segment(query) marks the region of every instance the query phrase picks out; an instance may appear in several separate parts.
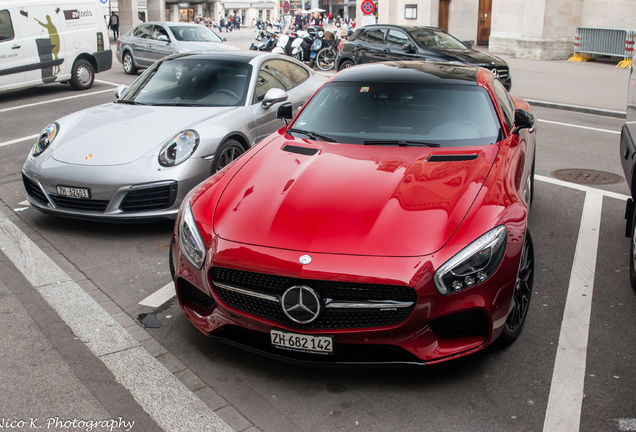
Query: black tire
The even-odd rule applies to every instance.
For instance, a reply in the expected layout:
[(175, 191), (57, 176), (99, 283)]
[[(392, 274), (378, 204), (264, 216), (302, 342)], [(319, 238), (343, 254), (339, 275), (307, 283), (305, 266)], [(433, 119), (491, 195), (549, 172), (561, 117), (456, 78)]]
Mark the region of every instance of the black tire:
[(332, 48), (328, 47), (320, 50), (317, 55), (316, 59), (316, 63), (320, 70), (327, 71), (333, 69), (335, 65), (335, 61), (336, 53)]
[(212, 166), (212, 173), (215, 173), (223, 169), (242, 154), (245, 152), (245, 148), (237, 141), (233, 139), (228, 139), (220, 145), (216, 151), (213, 161)]
[(315, 59), (311, 58), (308, 63), (309, 68), (310, 68), (314, 69), (313, 68), (315, 64)]
[(630, 245), (630, 262), (629, 269), (630, 281), (634, 289), (636, 289), (636, 236), (636, 211), (633, 211), (631, 228)]
[(77, 59), (73, 65), (71, 78), (70, 80), (70, 84), (73, 89), (80, 90), (84, 90), (89, 88), (93, 85), (95, 77), (95, 72), (92, 64), (88, 61), (84, 59)]
[(534, 264), (534, 255), (532, 239), (529, 232), (527, 230), (522, 251), (521, 261), (513, 296), (513, 304), (501, 334), (496, 342), (500, 345), (508, 345), (515, 341), (521, 332), (526, 319), (530, 304), (533, 286)]
[(355, 66), (354, 65), (353, 61), (346, 59), (348, 60), (343, 60), (340, 64), (338, 70), (340, 71), (349, 67)]
[(129, 75), (136, 75), (139, 69), (135, 66), (133, 58), (130, 52), (126, 51), (123, 55), (122, 60), (122, 65), (125, 73)]
[(173, 259), (173, 243), (171, 238), (171, 240), (169, 250), (169, 267), (172, 280), (173, 281), (174, 281), (176, 272), (175, 269)]

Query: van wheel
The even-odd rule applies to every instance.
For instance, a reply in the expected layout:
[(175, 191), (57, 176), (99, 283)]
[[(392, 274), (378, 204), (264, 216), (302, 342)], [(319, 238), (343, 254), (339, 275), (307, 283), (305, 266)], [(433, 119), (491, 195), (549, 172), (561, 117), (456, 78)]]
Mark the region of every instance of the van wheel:
[(129, 52), (125, 52), (123, 56), (122, 62), (123, 68), (125, 73), (129, 75), (133, 75), (137, 74), (138, 70), (135, 66), (134, 63), (132, 56)]
[(75, 60), (72, 70), (72, 74), (70, 82), (71, 87), (77, 90), (84, 90), (90, 88), (93, 84), (95, 76), (94, 68), (90, 62), (86, 60), (82, 59)]

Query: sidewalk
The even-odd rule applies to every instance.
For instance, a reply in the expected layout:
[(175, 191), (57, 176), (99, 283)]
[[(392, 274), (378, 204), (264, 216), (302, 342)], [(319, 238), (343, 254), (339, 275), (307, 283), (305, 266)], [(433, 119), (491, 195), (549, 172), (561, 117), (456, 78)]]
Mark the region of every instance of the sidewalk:
[(497, 55), (508, 63), (512, 78), (512, 94), (524, 98), (531, 102), (544, 102), (548, 106), (561, 106), (568, 105), (577, 108), (589, 108), (598, 109), (600, 114), (612, 115), (618, 112), (624, 115), (626, 109), (627, 91), (630, 70), (614, 67), (619, 62), (603, 62), (599, 61), (579, 62), (570, 62), (566, 60), (556, 61), (542, 61), (516, 58), (504, 55)]

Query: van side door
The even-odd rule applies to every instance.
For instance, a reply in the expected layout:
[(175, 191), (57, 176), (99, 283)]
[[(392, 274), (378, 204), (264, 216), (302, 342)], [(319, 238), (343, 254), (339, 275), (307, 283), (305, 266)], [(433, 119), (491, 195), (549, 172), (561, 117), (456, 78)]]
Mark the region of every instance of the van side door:
[(0, 11), (0, 88), (12, 86), (16, 87), (25, 82), (26, 73), (26, 69), (24, 61), (24, 47), (17, 33), (18, 29), (12, 20), (13, 10), (4, 9)]

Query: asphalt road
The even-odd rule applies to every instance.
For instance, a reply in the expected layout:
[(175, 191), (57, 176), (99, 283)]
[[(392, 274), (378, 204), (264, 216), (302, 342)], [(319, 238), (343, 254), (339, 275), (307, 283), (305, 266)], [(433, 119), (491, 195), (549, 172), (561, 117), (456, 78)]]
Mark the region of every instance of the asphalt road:
[[(613, 185), (585, 187), (556, 181), (551, 173), (560, 169), (594, 169), (622, 175), (617, 154), (621, 119), (537, 108), (538, 143), (534, 202), (529, 225), (534, 241), (536, 262), (533, 298), (525, 329), (519, 339), (507, 349), (490, 348), (478, 354), (438, 366), (415, 369), (317, 369), (283, 363), (259, 357), (205, 338), (185, 319), (174, 299), (154, 308), (139, 304), (170, 282), (167, 253), (172, 224), (116, 225), (66, 220), (44, 215), (27, 205), (19, 171), (36, 135), (50, 122), (67, 113), (113, 100), (114, 84), (133, 82), (115, 61), (113, 69), (101, 74), (91, 91), (74, 92), (61, 84), (5, 94), (0, 99), (0, 203), (16, 214), (27, 229), (25, 233), (75, 279), (97, 288), (135, 321), (154, 312), (162, 327), (146, 329), (160, 348), (151, 353), (165, 356), (166, 351), (243, 416), (230, 425), (237, 431), (253, 426), (262, 431), (390, 431), (523, 431), (558, 430), (559, 421), (573, 417), (580, 419), (579, 431), (636, 430), (636, 372), (633, 367), (636, 356), (636, 296), (628, 281), (628, 239), (624, 237), (625, 182)], [(568, 398), (582, 387), (583, 399)]]

